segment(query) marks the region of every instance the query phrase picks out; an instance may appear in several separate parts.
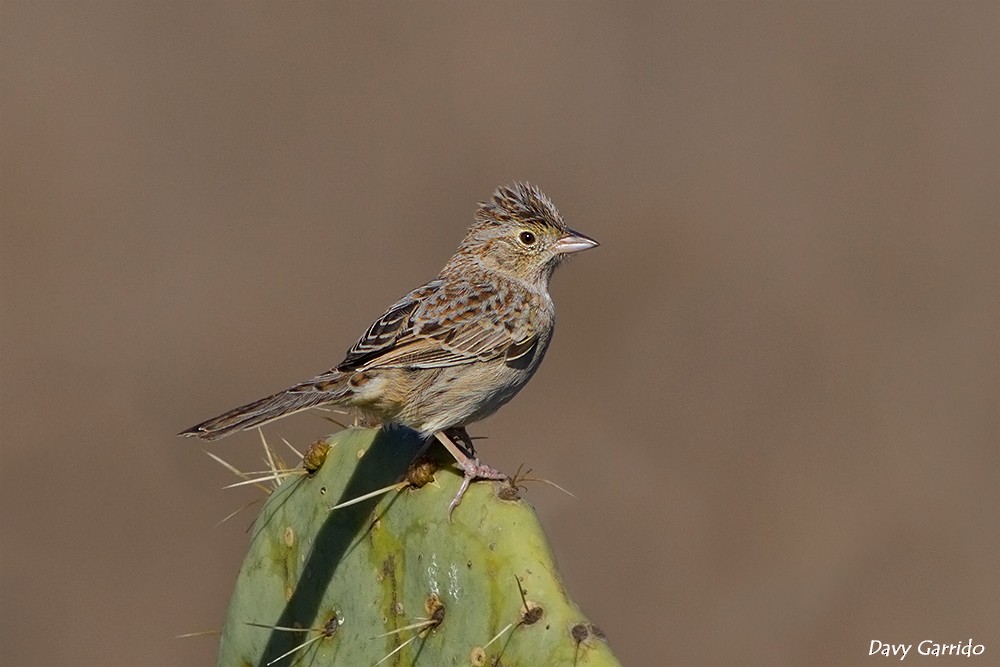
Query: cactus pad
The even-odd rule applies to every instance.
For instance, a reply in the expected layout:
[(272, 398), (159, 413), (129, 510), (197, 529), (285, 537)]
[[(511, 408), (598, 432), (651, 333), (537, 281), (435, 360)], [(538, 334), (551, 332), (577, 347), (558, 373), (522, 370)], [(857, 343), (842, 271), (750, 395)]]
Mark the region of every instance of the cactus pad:
[[(510, 486), (489, 482), (474, 483), (449, 521), (446, 510), (462, 479), (452, 466), (410, 465), (421, 443), (408, 431), (348, 428), (308, 452), (302, 473), (287, 480), (269, 497), (253, 528), (249, 550), (241, 569), (220, 643), (218, 666), (292, 665), (361, 667), (387, 665), (532, 667), (565, 665), (618, 666), (600, 630), (587, 620), (566, 594), (535, 513)], [(328, 508), (402, 480), (396, 490), (332, 511)]]

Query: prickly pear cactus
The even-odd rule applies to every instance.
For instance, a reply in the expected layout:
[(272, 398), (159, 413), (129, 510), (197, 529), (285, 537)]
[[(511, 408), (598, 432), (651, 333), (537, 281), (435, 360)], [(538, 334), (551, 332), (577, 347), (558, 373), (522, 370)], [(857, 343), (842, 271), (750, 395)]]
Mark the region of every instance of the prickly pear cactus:
[[(402, 431), (351, 428), (313, 446), (304, 463), (304, 473), (288, 478), (269, 498), (253, 529), (249, 551), (239, 574), (220, 643), (219, 667), (290, 665), (367, 667), (376, 665), (471, 666), (475, 667), (602, 666), (618, 665), (599, 629), (588, 621), (567, 596), (535, 513), (508, 485), (474, 482), (449, 522), (446, 509), (461, 480), (451, 466), (409, 465), (421, 444)], [(399, 481), (393, 491), (333, 510), (329, 508)]]

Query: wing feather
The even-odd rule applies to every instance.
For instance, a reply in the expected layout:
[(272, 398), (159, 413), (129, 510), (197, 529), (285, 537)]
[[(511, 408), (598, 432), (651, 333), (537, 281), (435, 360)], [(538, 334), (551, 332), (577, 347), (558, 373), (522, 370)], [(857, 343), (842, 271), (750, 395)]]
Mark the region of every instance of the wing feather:
[(415, 290), (395, 304), (373, 324), (351, 349), (343, 362), (336, 369), (340, 371), (364, 370), (384, 368), (438, 368), (460, 365), (502, 357), (517, 340), (500, 319), (504, 304), (502, 292), (491, 284), (447, 283), (437, 280)]
[[(419, 305), (419, 290), (415, 290), (395, 303), (381, 317), (377, 319), (353, 346), (336, 369), (343, 372), (357, 369), (380, 356), (394, 347), (399, 339), (406, 336), (410, 328), (410, 318)], [(428, 288), (435, 283), (431, 283), (420, 290)]]

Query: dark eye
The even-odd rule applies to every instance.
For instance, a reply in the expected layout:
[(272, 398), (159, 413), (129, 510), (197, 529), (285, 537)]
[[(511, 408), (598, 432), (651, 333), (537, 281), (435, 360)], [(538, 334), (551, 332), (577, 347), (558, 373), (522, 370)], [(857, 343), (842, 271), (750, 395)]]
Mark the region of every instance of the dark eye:
[(527, 246), (533, 245), (536, 241), (536, 237), (532, 232), (528, 231), (522, 231), (519, 235), (519, 239), (521, 243)]

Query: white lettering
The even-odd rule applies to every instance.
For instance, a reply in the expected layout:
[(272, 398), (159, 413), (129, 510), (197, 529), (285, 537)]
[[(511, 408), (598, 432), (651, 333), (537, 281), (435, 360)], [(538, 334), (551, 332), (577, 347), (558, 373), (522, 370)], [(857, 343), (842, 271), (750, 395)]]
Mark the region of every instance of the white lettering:
[(912, 648), (912, 644), (895, 644), (885, 643), (879, 640), (871, 640), (869, 650), (869, 656), (873, 655), (877, 653), (887, 657), (899, 655), (901, 660), (905, 659), (907, 652)]
[[(954, 643), (938, 643), (933, 640), (927, 639), (920, 642), (917, 646), (917, 653), (922, 656), (931, 656), (935, 657), (948, 656), (978, 656), (985, 653), (985, 644), (975, 644), (971, 637), (966, 642)], [(877, 640), (871, 640), (869, 647), (869, 656), (879, 654), (885, 657), (899, 656), (899, 660), (904, 660), (909, 651), (913, 648), (913, 644), (894, 644)]]

